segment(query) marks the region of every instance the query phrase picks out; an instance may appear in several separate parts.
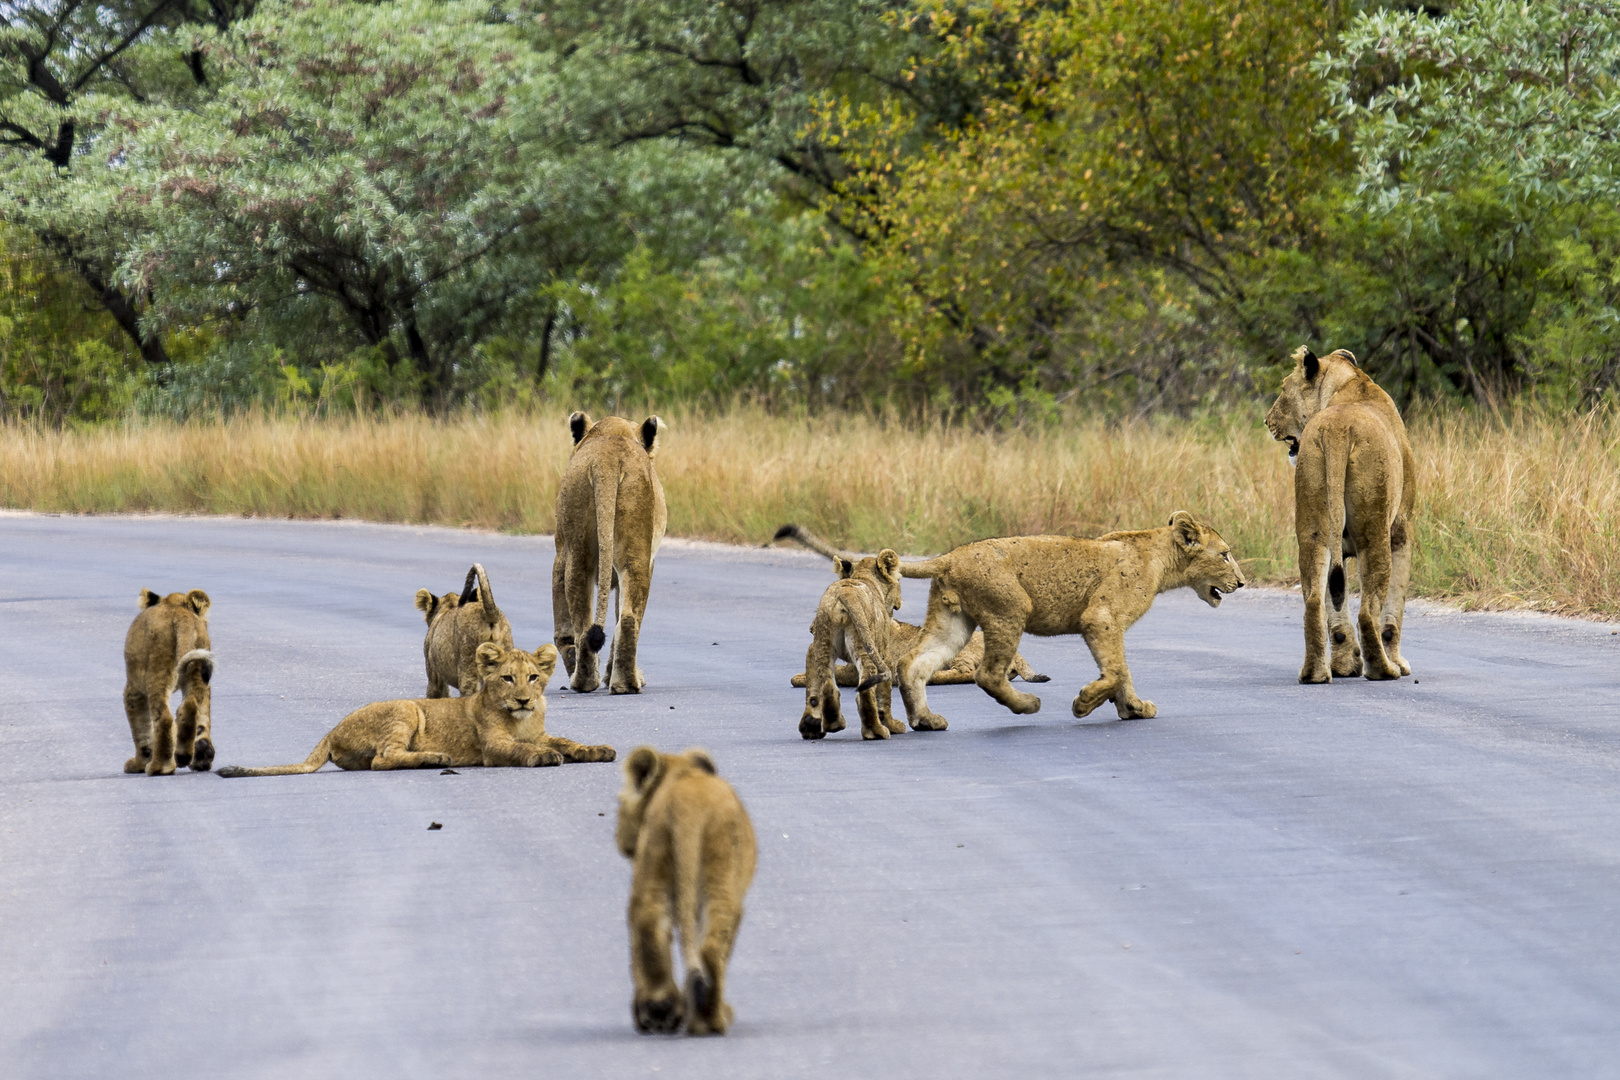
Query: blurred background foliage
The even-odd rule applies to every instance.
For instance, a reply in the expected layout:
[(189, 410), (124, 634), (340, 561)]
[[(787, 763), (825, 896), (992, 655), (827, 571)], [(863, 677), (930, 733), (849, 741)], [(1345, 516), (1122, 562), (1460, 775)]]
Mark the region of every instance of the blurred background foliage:
[(0, 414), (58, 426), (269, 407), (345, 413), (376, 408), (498, 408), (550, 401), (613, 409), (669, 401), (970, 418), (983, 424), (1040, 421), (1073, 406), (1119, 416), (1220, 410), (1269, 393), (1293, 347), (1349, 348), (1399, 401), (1499, 405), (1517, 399), (1586, 410), (1613, 400), (1620, 362), (1619, 0), (1284, 5), (1248, 0), (209, 0), (40, 0), (0, 11)]

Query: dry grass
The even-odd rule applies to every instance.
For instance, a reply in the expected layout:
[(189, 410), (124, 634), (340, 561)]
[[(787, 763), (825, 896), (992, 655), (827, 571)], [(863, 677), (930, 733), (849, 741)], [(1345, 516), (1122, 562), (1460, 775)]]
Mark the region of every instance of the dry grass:
[[(926, 553), (987, 535), (1041, 532), (1096, 533), (1159, 524), (1175, 509), (1188, 508), (1216, 523), (1259, 581), (1288, 582), (1296, 575), (1291, 519), (1291, 477), (1282, 451), (1249, 414), (1198, 422), (1165, 420), (1122, 424), (1080, 419), (1042, 430), (987, 434), (935, 426), (918, 429), (863, 416), (787, 419), (740, 408), (717, 416), (675, 413), (659, 463), (670, 503), (672, 535), (759, 544), (783, 521), (797, 521), (849, 546)], [(150, 424), (61, 433), (18, 424), (0, 427), (0, 505), (67, 512), (160, 511), (436, 523), (522, 532), (551, 532), (554, 493), (570, 447), (562, 411), (553, 414), (477, 416), (442, 422), (415, 415), (324, 420), (259, 417), (181, 425)], [(1477, 607), (1526, 607), (1606, 617), (1620, 617), (1620, 422), (1611, 414), (1561, 418), (1526, 412), (1494, 420), (1456, 413), (1416, 417), (1410, 428), (1420, 467), (1419, 552), (1413, 592)]]

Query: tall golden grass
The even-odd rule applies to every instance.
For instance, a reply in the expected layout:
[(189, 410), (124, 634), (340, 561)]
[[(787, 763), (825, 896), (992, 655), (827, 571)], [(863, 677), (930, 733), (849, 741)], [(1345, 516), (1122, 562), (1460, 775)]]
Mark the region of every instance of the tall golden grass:
[[(989, 535), (1047, 532), (1086, 534), (1161, 524), (1174, 509), (1192, 509), (1219, 527), (1258, 582), (1296, 581), (1291, 477), (1282, 448), (1270, 440), (1255, 414), (1236, 412), (1212, 419), (1118, 422), (1081, 418), (1037, 429), (992, 434), (943, 425), (905, 425), (862, 414), (788, 419), (741, 407), (714, 415), (674, 412), (659, 459), (674, 535), (757, 545), (785, 521), (796, 521), (850, 547), (926, 553)], [(560, 411), (434, 419), (415, 414), (314, 420), (260, 415), (183, 424), (135, 423), (74, 432), (17, 424), (0, 426), (0, 505), (46, 511), (101, 513), (149, 511), (447, 524), (517, 532), (551, 532), (555, 492), (571, 445)], [(1570, 418), (1527, 410), (1500, 416), (1440, 412), (1408, 421), (1420, 477), (1414, 593), (1480, 608), (1524, 607), (1605, 617), (1620, 617), (1620, 419), (1608, 412)]]

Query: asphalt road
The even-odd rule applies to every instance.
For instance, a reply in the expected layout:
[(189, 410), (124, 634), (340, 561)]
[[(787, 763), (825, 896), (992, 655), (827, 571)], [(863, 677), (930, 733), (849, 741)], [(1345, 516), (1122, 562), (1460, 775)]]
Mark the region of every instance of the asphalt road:
[[(639, 698), (549, 690), (549, 729), (588, 742), (708, 747), (751, 811), (762, 849), (729, 987), (738, 1022), (726, 1039), (638, 1037), (632, 1030), (625, 909), (630, 871), (611, 843), (618, 765), (286, 777), (124, 776), (121, 643), (141, 589), (205, 588), (213, 598), (214, 726), (220, 765), (295, 762), (342, 714), (370, 700), (419, 695), (424, 685), (415, 589), (452, 590), (478, 559), (524, 646), (550, 641), (550, 539), (343, 523), (0, 515), (0, 1074), (9, 1077), (1235, 1077), (1620, 1077), (1620, 639), (1608, 624), (1411, 609), (1405, 639), (1414, 679), (1301, 688), (1298, 594), (1244, 590), (1213, 611), (1187, 591), (1164, 596), (1126, 639), (1138, 691), (1159, 705), (1156, 720), (1074, 722), (1067, 704), (1094, 671), (1079, 639), (1025, 640), (1026, 656), (1049, 675), (1041, 714), (1016, 718), (971, 686), (930, 690), (951, 730), (862, 744), (857, 729), (811, 744), (795, 732), (803, 693), (789, 688), (828, 569), (813, 555), (670, 543), (659, 558), (640, 657), (649, 685)], [(905, 617), (920, 620), (925, 583), (909, 581)]]

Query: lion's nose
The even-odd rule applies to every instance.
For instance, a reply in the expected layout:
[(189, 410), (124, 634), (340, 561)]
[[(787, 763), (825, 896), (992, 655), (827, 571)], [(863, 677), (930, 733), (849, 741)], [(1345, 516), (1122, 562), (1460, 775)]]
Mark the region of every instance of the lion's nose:
[(520, 708), (527, 708), (531, 705), (532, 698), (518, 698), (516, 701)]

